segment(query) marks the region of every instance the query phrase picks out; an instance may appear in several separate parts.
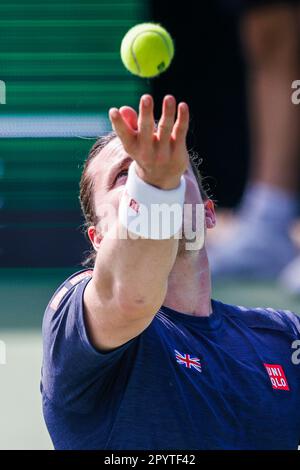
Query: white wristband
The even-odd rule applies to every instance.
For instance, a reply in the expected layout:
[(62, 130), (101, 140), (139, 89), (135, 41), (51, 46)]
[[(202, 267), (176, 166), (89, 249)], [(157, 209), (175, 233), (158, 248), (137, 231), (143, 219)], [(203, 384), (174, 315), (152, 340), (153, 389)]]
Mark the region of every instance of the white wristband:
[(183, 209), (186, 185), (184, 176), (182, 176), (180, 184), (177, 188), (169, 190), (165, 190), (157, 188), (143, 181), (136, 173), (136, 165), (135, 161), (129, 166), (128, 175), (123, 194), (120, 201), (119, 212), (119, 219), (121, 223), (129, 232), (146, 239), (169, 239), (179, 232), (182, 226), (183, 220)]

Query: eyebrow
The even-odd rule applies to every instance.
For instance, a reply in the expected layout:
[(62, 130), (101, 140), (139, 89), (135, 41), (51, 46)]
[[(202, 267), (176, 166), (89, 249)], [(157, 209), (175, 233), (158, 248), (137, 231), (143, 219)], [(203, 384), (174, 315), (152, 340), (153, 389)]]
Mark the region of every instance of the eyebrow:
[(127, 156), (125, 157), (119, 161), (114, 165), (112, 167), (112, 172), (117, 172), (123, 169), (123, 168), (131, 163), (132, 163), (133, 159), (131, 157)]

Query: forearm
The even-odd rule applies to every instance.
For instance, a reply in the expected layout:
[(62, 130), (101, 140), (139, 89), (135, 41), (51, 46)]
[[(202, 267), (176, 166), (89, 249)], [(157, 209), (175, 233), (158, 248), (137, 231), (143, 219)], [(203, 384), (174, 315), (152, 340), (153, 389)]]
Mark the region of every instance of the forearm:
[[(176, 258), (178, 247), (178, 237), (174, 234), (179, 234), (182, 225), (183, 207), (185, 192), (185, 180), (183, 176), (173, 183), (173, 187), (166, 189), (147, 183), (137, 175), (135, 161), (129, 166), (127, 182), (119, 200), (118, 215), (114, 222), (102, 239), (99, 249), (96, 266), (96, 274), (100, 291), (102, 285), (108, 290), (107, 294), (113, 298), (133, 307), (146, 306), (155, 307), (160, 306), (166, 294), (167, 280)], [(107, 281), (102, 283), (100, 278), (106, 275)], [(170, 183), (166, 179), (165, 184)], [(159, 210), (156, 214), (154, 209)]]
[[(168, 277), (176, 258), (178, 247), (178, 240), (174, 238), (160, 240), (144, 239), (140, 238), (136, 239), (131, 239), (129, 235), (126, 239), (121, 239), (111, 236), (111, 232), (108, 232), (103, 239), (96, 258), (94, 277), (98, 292), (102, 299), (113, 299), (120, 304), (139, 307), (155, 305), (161, 306), (166, 294)], [(112, 233), (115, 233), (116, 227), (112, 227)], [(121, 229), (120, 225), (117, 229)]]

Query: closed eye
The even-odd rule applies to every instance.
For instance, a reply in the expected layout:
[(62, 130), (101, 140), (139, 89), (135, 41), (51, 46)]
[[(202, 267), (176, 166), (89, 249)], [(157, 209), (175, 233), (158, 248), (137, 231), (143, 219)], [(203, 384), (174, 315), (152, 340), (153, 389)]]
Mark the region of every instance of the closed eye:
[(124, 170), (123, 170), (117, 175), (116, 180), (116, 181), (123, 176), (127, 176), (128, 174), (128, 169)]
[(128, 174), (128, 169), (123, 169), (125, 170), (120, 171), (116, 177), (114, 181), (113, 186), (114, 186), (118, 183), (120, 183), (122, 178), (127, 178)]
[[(112, 168), (111, 173), (109, 188), (107, 189), (112, 189), (116, 184), (119, 185), (125, 183), (125, 179), (127, 176), (129, 167), (132, 162), (133, 161), (131, 157), (127, 156), (122, 160), (121, 160)], [(123, 178), (124, 180), (121, 179)]]

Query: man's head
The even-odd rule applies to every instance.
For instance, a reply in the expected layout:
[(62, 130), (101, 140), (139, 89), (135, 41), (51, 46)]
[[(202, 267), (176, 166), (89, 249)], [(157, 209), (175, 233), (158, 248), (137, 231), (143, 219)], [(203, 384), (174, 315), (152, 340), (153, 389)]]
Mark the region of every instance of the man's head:
[[(96, 253), (101, 242), (101, 232), (98, 225), (101, 218), (99, 212), (99, 208), (105, 204), (110, 204), (117, 210), (122, 189), (126, 181), (128, 168), (132, 161), (131, 157), (126, 153), (120, 141), (115, 132), (112, 132), (107, 135), (98, 139), (91, 149), (84, 165), (80, 183), (80, 202), (82, 211), (85, 218), (85, 226), (87, 230), (88, 236), (95, 250), (84, 264), (93, 265)], [(190, 164), (188, 169), (185, 173), (186, 185), (186, 190), (185, 203), (194, 205), (203, 203), (205, 208), (205, 224), (206, 228), (212, 228), (215, 224), (215, 219), (214, 206), (212, 201), (208, 196), (203, 186), (202, 178), (195, 162), (194, 157), (190, 155)]]

